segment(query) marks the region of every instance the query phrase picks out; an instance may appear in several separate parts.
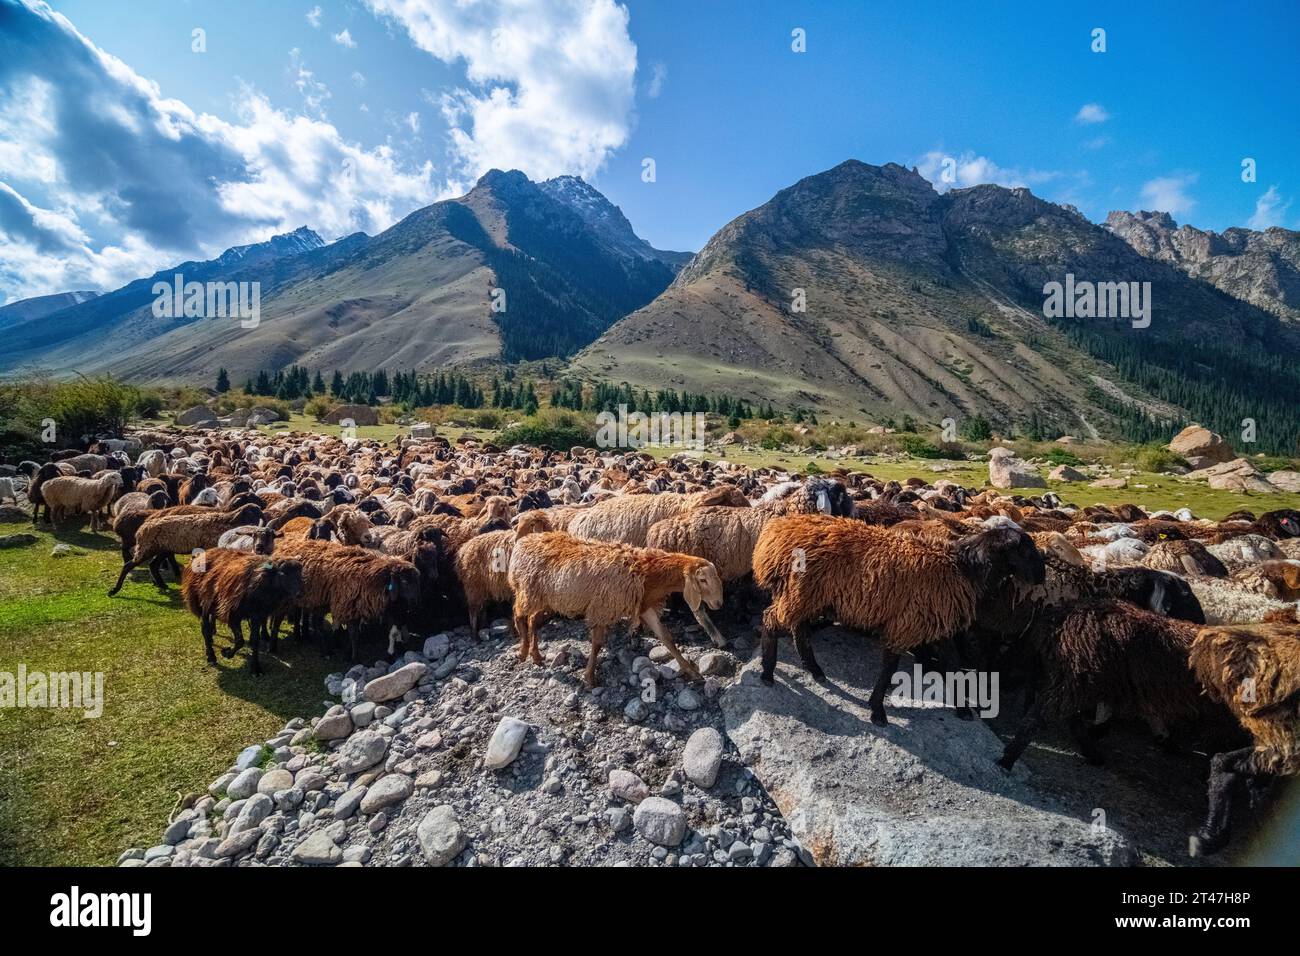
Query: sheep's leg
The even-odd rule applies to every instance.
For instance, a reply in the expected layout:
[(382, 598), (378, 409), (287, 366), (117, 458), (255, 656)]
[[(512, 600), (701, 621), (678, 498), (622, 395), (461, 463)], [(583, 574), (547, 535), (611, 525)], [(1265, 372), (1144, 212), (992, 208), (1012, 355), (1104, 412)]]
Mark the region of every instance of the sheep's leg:
[(812, 649), (810, 629), (806, 621), (794, 628), (794, 644), (803, 664), (815, 681), (824, 684), (827, 680), (825, 673), (816, 660)]
[(596, 669), (598, 658), (606, 640), (607, 626), (592, 624), (589, 628), (590, 633), (591, 649), (584, 675), (584, 681), (589, 690), (597, 686)]
[(1069, 718), (1069, 728), (1078, 748), (1080, 753), (1089, 764), (1095, 766), (1101, 766), (1105, 764), (1105, 756), (1098, 747), (1090, 731), (1090, 725), (1084, 715), (1076, 713)]
[(996, 762), (998, 766), (1007, 771), (1011, 770), (1017, 760), (1040, 729), (1045, 721), (1045, 717), (1040, 699), (1035, 696), (1034, 702), (1028, 709), (1020, 724), (1012, 741), (1007, 745), (1001, 758)]
[(881, 669), (875, 686), (869, 700), (872, 722), (880, 726), (886, 726), (888, 722), (884, 706), (884, 700), (894, 674), (897, 670), (901, 655), (892, 651), (887, 647), (882, 647)]
[(164, 562), (171, 570), (173, 575), (179, 583), (181, 579), (181, 567), (173, 554), (164, 555)]
[(657, 612), (652, 608), (641, 613), (641, 619), (679, 664), (682, 674), (689, 680), (702, 681), (703, 677), (693, 663), (680, 652), (669, 633), (659, 618)]
[(350, 643), (350, 660), (355, 663), (358, 658), (358, 649), (359, 625), (354, 623), (347, 625), (347, 631)]
[(148, 565), (150, 576), (155, 586), (162, 590), (166, 590), (167, 585), (162, 575), (162, 568), (165, 558), (161, 554), (151, 559)]
[[(530, 640), (529, 619), (527, 615), (516, 615), (514, 618), (515, 631), (518, 636), (518, 658), (521, 663), (528, 654)], [(477, 633), (475, 630), (471, 633)]]
[(468, 617), (471, 636), (477, 639), (478, 633), (478, 620), (480, 612), (480, 608), (471, 603), (468, 607)]
[(723, 648), (727, 647), (727, 640), (720, 632), (711, 619), (705, 608), (702, 604), (699, 608), (690, 608), (697, 622), (708, 635), (716, 647)]
[(252, 650), (251, 665), (251, 672), (255, 675), (260, 675), (262, 671), (260, 663), (259, 648), (263, 635), (257, 619), (250, 622), (250, 641)]
[(544, 662), (539, 649), (539, 637), (541, 628), (547, 620), (547, 616), (544, 612), (529, 616), (529, 629), (528, 652), (535, 664), (542, 665)]
[(208, 615), (201, 617), (201, 632), (203, 637), (207, 662), (212, 665), (217, 665), (217, 659), (214, 650), (213, 639), (215, 634), (216, 626), (215, 617)]
[(231, 647), (222, 649), (222, 655), (227, 659), (232, 658), (246, 644), (242, 632), (242, 622), (237, 618), (230, 620), (230, 627), (235, 639), (235, 643)]
[(777, 660), (778, 644), (778, 636), (775, 628), (764, 623), (761, 632), (762, 662), (761, 681), (769, 686), (774, 684), (774, 672)]
[(1247, 747), (1234, 751), (1215, 754), (1211, 761), (1211, 770), (1208, 788), (1208, 808), (1206, 820), (1200, 829), (1189, 837), (1189, 855), (1194, 857), (1211, 855), (1224, 847), (1228, 841), (1233, 789), (1239, 781), (1248, 775), (1253, 748)]
[[(932, 651), (935, 667), (945, 674), (961, 672), (963, 668), (954, 642), (946, 639), (928, 647)], [(969, 701), (963, 700), (956, 702), (954, 714), (959, 720), (974, 720), (974, 714)]]
[(131, 570), (138, 566), (139, 562), (132, 560), (125, 561), (116, 583), (108, 592), (108, 596), (113, 596), (119, 592)]

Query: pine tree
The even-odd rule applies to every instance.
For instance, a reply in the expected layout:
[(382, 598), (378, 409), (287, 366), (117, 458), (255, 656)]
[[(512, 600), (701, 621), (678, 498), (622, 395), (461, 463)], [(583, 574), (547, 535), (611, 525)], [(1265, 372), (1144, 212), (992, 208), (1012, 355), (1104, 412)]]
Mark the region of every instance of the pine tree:
[(230, 382), (227, 369), (223, 367), (218, 370), (216, 385), (216, 391), (219, 393), (225, 393), (229, 391), (230, 387)]

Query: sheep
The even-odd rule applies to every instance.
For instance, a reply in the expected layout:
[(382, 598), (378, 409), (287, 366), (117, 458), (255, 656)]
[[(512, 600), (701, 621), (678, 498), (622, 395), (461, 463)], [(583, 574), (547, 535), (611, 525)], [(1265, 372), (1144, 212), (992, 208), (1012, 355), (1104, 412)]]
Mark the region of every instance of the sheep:
[(708, 561), (696, 557), (614, 543), (583, 540), (561, 531), (527, 535), (515, 542), (506, 580), (515, 596), (514, 619), (519, 637), (519, 660), (529, 655), (537, 665), (543, 663), (538, 646), (538, 630), (551, 615), (585, 619), (592, 645), (584, 676), (587, 688), (596, 686), (596, 664), (609, 627), (624, 619), (643, 622), (678, 663), (684, 676), (693, 680), (703, 680), (696, 666), (680, 652), (658, 615), (665, 599), (680, 591), (693, 611), (705, 605), (715, 610), (722, 604), (722, 584), (717, 571)]
[(688, 495), (671, 493), (622, 495), (599, 503), (575, 515), (568, 525), (568, 532), (576, 537), (599, 541), (616, 542), (642, 547), (646, 546), (646, 536), (651, 526), (661, 520), (705, 505), (723, 505), (735, 507), (748, 507), (749, 503), (740, 490), (730, 484)]
[[(123, 510), (113, 519), (112, 530), (120, 539), (123, 562), (129, 561), (134, 550), (135, 536), (145, 521), (163, 511), (176, 514), (195, 513), (201, 514), (210, 512), (214, 509), (198, 506), (168, 506), (168, 499), (165, 492), (157, 491), (148, 496), (149, 507), (145, 510), (133, 507)], [(179, 567), (176, 573), (179, 579)]]
[(204, 562), (191, 564), (182, 575), (181, 594), (186, 608), (200, 620), (207, 662), (216, 665), (213, 641), (217, 621), (228, 624), (235, 638), (235, 646), (221, 650), (228, 660), (244, 645), (241, 623), (249, 620), (252, 651), (251, 669), (254, 674), (261, 674), (259, 647), (266, 634), (266, 620), (298, 598), (303, 587), (303, 566), (298, 560), (273, 559), (228, 549), (218, 548), (204, 552)]
[(109, 507), (123, 486), (122, 476), (116, 472), (109, 472), (98, 478), (84, 478), (69, 476), (62, 476), (50, 479), (41, 485), (41, 494), (49, 513), (51, 525), (57, 527), (60, 521), (69, 514), (89, 513), (91, 517), (91, 532), (100, 530), (102, 513)]
[(135, 463), (137, 467), (142, 469), (148, 476), (156, 478), (167, 470), (167, 456), (164, 451), (157, 449), (151, 449), (140, 454)]
[(1154, 543), (1139, 563), (1144, 567), (1176, 573), (1189, 577), (1226, 577), (1228, 573), (1222, 562), (1207, 550), (1206, 546), (1198, 540), (1165, 540)]
[(17, 506), (17, 490), (15, 485), (14, 478), (5, 476), (7, 477), (0, 477), (0, 503), (2, 503), (7, 499), (11, 499)]
[(766, 492), (755, 506), (776, 515), (820, 513), (844, 517), (853, 517), (855, 505), (844, 486), (839, 482), (823, 477), (813, 477), (802, 483), (787, 482), (774, 486)]
[(1300, 561), (1284, 560), (1270, 560), (1233, 572), (1231, 578), (1234, 583), (1246, 590), (1280, 600), (1291, 602), (1300, 599)]
[(1031, 704), (996, 765), (1009, 772), (1037, 732), (1049, 719), (1067, 719), (1081, 753), (1092, 765), (1105, 762), (1093, 740), (1085, 715), (1096, 713), (1098, 709), (1135, 712), (1160, 729), (1170, 720), (1194, 717), (1200, 712), (1198, 689), (1187, 672), (1187, 654), (1198, 628), (1197, 624), (1157, 614), (1119, 599), (1091, 599), (1055, 608), (1032, 625), (1019, 647), (1030, 672)]
[(448, 559), (452, 559), (462, 545), (476, 535), (492, 530), (505, 530), (509, 529), (510, 504), (507, 498), (494, 496), (488, 499), (482, 512), (476, 517), (458, 517), (442, 514), (427, 515), (415, 519), (406, 527), (408, 531), (417, 532), (426, 528), (438, 528), (446, 534), (446, 551)]
[[(221, 535), (230, 529), (259, 522), (262, 517), (261, 509), (251, 504), (232, 512), (224, 512), (213, 510), (205, 514), (176, 514), (165, 512), (148, 518), (138, 529), (131, 560), (125, 562), (117, 580), (107, 596), (113, 596), (120, 590), (130, 571), (141, 564), (159, 557), (192, 552), (197, 549), (215, 548)], [(166, 585), (152, 562), (150, 568), (152, 580), (160, 588), (165, 589)]]
[[(1045, 561), (1027, 535), (1014, 529), (991, 529), (940, 547), (852, 519), (812, 515), (775, 518), (764, 527), (754, 551), (754, 581), (772, 595), (772, 603), (764, 613), (762, 627), (762, 680), (769, 685), (774, 681), (778, 630), (790, 630), (803, 664), (818, 682), (826, 679), (814, 657), (807, 628), (811, 619), (826, 612), (848, 627), (881, 633), (882, 668), (870, 700), (872, 722), (887, 725), (883, 699), (902, 652), (914, 653), (936, 643), (941, 658), (951, 661), (948, 641), (971, 626), (982, 591), (1010, 575), (1030, 584), (1040, 584), (1045, 578)], [(969, 710), (963, 707), (958, 714), (969, 718)]]
[(249, 526), (237, 527), (223, 533), (218, 540), (217, 547), (257, 555), (272, 555), (277, 532), (268, 526)]
[(1187, 582), (1204, 610), (1205, 623), (1211, 625), (1226, 625), (1247, 624), (1259, 621), (1268, 613), (1286, 608), (1288, 604), (1268, 595), (1248, 590), (1233, 580), (1213, 578), (1192, 578)]
[(508, 603), (513, 596), (507, 578), (509, 564), (515, 541), (525, 535), (552, 530), (544, 511), (533, 510), (524, 512), (516, 521), (513, 530), (488, 532), (472, 538), (457, 551), (453, 564), (456, 577), (460, 584), (467, 609), (471, 634), (477, 635), (479, 620), (488, 603)]
[(1212, 627), (1201, 629), (1192, 642), (1187, 664), (1208, 697), (1226, 706), (1252, 739), (1252, 746), (1215, 754), (1211, 760), (1207, 815), (1203, 826), (1189, 837), (1189, 855), (1196, 857), (1212, 854), (1227, 844), (1233, 787), (1244, 778), (1252, 787), (1252, 794), (1258, 793), (1258, 785), (1272, 778), (1293, 776), (1300, 773), (1300, 631), (1292, 617), (1291, 623), (1274, 623), (1250, 627)]
[(1267, 560), (1283, 559), (1285, 554), (1275, 541), (1263, 536), (1255, 534), (1246, 534), (1232, 537), (1226, 540), (1210, 544), (1206, 549), (1223, 563), (1226, 569), (1231, 572)]
[(283, 541), (277, 556), (301, 561), (303, 569), (303, 590), (294, 604), (305, 620), (313, 616), (318, 618), (328, 611), (335, 627), (344, 629), (349, 636), (351, 659), (356, 660), (358, 641), (362, 628), (371, 625), (394, 625), (403, 619), (404, 612), (418, 603), (420, 592), (420, 572), (412, 562), (360, 548), (315, 540)]

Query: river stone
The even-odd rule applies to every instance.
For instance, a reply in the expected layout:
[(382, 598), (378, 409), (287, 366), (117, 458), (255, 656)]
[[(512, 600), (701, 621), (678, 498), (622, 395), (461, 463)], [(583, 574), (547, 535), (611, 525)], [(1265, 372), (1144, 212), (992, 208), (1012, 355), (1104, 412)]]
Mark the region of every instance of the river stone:
[(378, 733), (367, 730), (353, 734), (338, 751), (336, 765), (339, 772), (346, 775), (360, 772), (380, 762), (386, 754), (388, 746), (387, 739)]
[(632, 803), (638, 803), (649, 796), (649, 788), (646, 784), (636, 773), (623, 769), (613, 769), (609, 775), (609, 788), (612, 795)]
[(278, 791), (289, 789), (294, 785), (294, 777), (288, 770), (278, 767), (265, 772), (258, 783), (257, 790), (259, 794), (273, 795)]
[(452, 808), (446, 804), (431, 809), (423, 818), (417, 828), (417, 836), (426, 862), (431, 866), (443, 866), (451, 862), (464, 848), (467, 842), (467, 837)]
[(691, 782), (704, 789), (711, 788), (716, 782), (723, 756), (723, 736), (713, 727), (705, 727), (695, 731), (688, 740), (683, 753), (683, 768), (687, 777)]
[(262, 775), (262, 771), (254, 766), (242, 771), (228, 786), (226, 792), (232, 800), (243, 800), (250, 796), (257, 791), (257, 787)]
[(316, 740), (325, 741), (346, 737), (353, 732), (353, 721), (348, 712), (340, 705), (334, 705), (317, 723), (312, 732)]
[(292, 854), (294, 861), (308, 865), (334, 865), (342, 861), (342, 852), (324, 830), (317, 830), (295, 848)]
[(405, 800), (412, 794), (414, 787), (411, 777), (398, 773), (392, 773), (381, 778), (370, 787), (361, 801), (360, 808), (363, 813), (370, 814)]
[(639, 803), (633, 815), (633, 822), (638, 832), (648, 840), (660, 846), (674, 847), (680, 844), (686, 835), (687, 823), (684, 811), (678, 804), (662, 797), (653, 796), (647, 798)]
[(484, 760), (486, 769), (500, 769), (514, 761), (519, 753), (529, 728), (527, 722), (508, 716), (501, 719), (491, 737)]
[(375, 703), (383, 703), (400, 698), (415, 686), (428, 670), (427, 665), (421, 662), (412, 662), (391, 673), (368, 682), (364, 689), (364, 698)]

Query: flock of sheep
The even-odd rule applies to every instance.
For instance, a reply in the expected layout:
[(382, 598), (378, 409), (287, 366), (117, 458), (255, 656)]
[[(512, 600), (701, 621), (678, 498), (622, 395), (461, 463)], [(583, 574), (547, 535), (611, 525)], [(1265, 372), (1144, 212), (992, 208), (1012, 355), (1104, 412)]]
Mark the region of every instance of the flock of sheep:
[[(552, 616), (585, 620), (592, 640), (584, 678), (591, 687), (606, 637), (620, 622), (649, 629), (691, 680), (700, 676), (659, 617), (666, 602), (676, 594), (716, 645), (727, 643), (709, 611), (746, 612), (762, 605), (762, 679), (773, 683), (778, 639), (787, 632), (810, 675), (823, 680), (810, 633), (820, 619), (838, 622), (878, 640), (882, 665), (870, 702), (872, 721), (885, 724), (885, 696), (903, 653), (937, 670), (998, 669), (1002, 687), (1024, 689), (1024, 717), (998, 763), (1008, 770), (1046, 722), (1067, 724), (1086, 760), (1102, 761), (1097, 742), (1113, 714), (1140, 716), (1171, 748), (1190, 729), (1232, 739), (1211, 760), (1208, 816), (1189, 842), (1192, 855), (1212, 853), (1226, 844), (1233, 791), (1243, 781), (1254, 799), (1268, 781), (1300, 772), (1300, 513), (1287, 510), (1202, 521), (1186, 511), (1148, 514), (1135, 505), (1074, 507), (1049, 494), (1030, 499), (968, 490), (948, 481), (882, 482), (860, 472), (798, 479), (772, 470), (678, 456), (661, 462), (648, 455), (448, 443), (441, 437), (384, 444), (293, 433), (273, 437), (153, 432), (22, 465), (35, 522), (90, 514), (92, 531), (108, 521), (121, 541), (123, 566), (111, 596), (139, 566), (163, 589), (167, 572), (179, 578), (185, 607), (199, 619), (209, 662), (218, 623), (235, 637), (226, 658), (249, 644), (253, 671), (286, 622), (298, 638), (346, 634), (353, 661), (364, 636), (387, 638), (389, 654), (409, 634), (467, 618), (475, 634), (489, 604), (512, 605), (519, 657), (541, 664), (539, 632)], [(956, 716), (974, 718), (963, 700)]]

